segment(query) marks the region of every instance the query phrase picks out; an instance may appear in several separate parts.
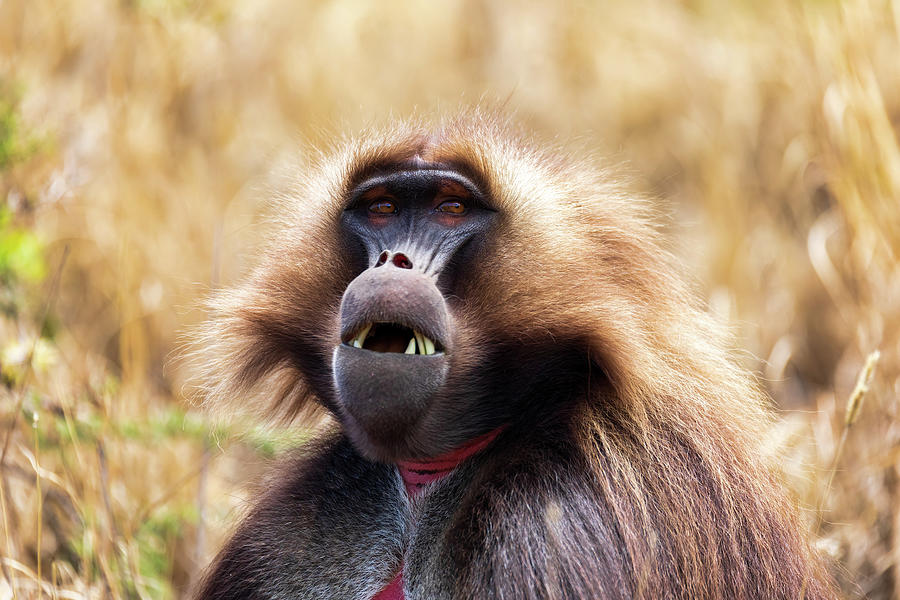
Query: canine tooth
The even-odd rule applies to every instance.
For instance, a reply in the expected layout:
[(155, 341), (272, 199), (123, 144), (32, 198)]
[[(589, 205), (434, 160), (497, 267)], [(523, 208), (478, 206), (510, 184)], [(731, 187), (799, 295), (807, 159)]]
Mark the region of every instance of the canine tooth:
[(426, 354), (426, 348), (423, 340), (424, 336), (420, 333), (418, 331), (414, 331), (414, 335), (417, 342), (418, 350), (418, 354)]
[(430, 338), (423, 336), (425, 349), (425, 354), (430, 355), (435, 353), (435, 347), (434, 343)]
[(415, 338), (411, 338), (409, 344), (405, 350), (405, 354), (415, 354), (416, 350), (416, 342)]
[(357, 348), (362, 348), (364, 344), (366, 338), (368, 334), (372, 327), (372, 323), (369, 323), (361, 330), (357, 334), (349, 344)]

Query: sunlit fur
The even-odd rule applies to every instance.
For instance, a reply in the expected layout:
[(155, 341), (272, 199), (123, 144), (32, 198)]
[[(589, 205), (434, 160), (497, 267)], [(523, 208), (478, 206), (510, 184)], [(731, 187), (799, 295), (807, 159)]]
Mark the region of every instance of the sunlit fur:
[[(571, 415), (565, 446), (577, 459), (559, 464), (561, 481), (572, 475), (588, 482), (592, 496), (563, 506), (540, 474), (533, 474), (520, 506), (499, 495), (489, 501), (497, 531), (518, 537), (514, 548), (499, 547), (478, 556), (482, 568), (503, 570), (510, 559), (522, 569), (508, 572), (528, 597), (544, 598), (565, 589), (587, 599), (606, 592), (612, 564), (618, 564), (625, 597), (646, 598), (797, 599), (834, 597), (816, 558), (810, 553), (795, 511), (766, 471), (757, 444), (771, 419), (765, 400), (748, 374), (734, 363), (722, 332), (680, 276), (677, 264), (663, 248), (650, 205), (586, 159), (575, 158), (557, 148), (538, 150), (524, 136), (493, 117), (476, 113), (440, 123), (409, 122), (349, 139), (295, 182), (277, 209), (283, 227), (247, 283), (218, 297), (197, 345), (198, 369), (210, 400), (245, 406), (253, 397), (269, 403), (258, 409), (265, 414), (297, 415), (332, 401), (326, 395), (330, 385), (327, 359), (337, 340), (337, 310), (342, 292), (354, 275), (345, 260), (336, 223), (350, 184), (373, 165), (389, 164), (418, 156), (427, 161), (465, 164), (502, 215), (496, 230), (456, 292), (460, 300), (452, 308), (462, 341), (451, 368), (457, 381), (479, 369), (484, 349), (493, 344), (572, 344), (581, 349), (589, 378), (578, 397), (551, 399)], [(620, 543), (603, 562), (584, 543), (594, 525), (617, 528)], [(505, 587), (471, 578), (467, 589), (476, 597), (489, 597)], [(543, 538), (532, 556), (524, 542), (535, 534), (534, 519), (543, 520)], [(529, 469), (520, 462), (542, 457), (532, 443), (509, 469)]]

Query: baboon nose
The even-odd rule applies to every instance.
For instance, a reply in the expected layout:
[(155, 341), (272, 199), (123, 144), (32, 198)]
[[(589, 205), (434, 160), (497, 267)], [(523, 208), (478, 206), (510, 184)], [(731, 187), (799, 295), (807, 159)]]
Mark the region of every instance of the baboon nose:
[(379, 256), (374, 267), (379, 267), (385, 264), (390, 259), (393, 265), (402, 269), (412, 269), (413, 267), (412, 261), (404, 254), (399, 252), (392, 255), (389, 251), (385, 250)]

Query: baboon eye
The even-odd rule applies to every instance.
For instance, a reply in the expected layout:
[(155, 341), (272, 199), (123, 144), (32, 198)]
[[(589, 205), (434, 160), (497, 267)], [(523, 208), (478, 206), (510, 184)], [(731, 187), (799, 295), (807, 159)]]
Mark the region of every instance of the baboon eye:
[(464, 214), (467, 210), (466, 205), (461, 201), (453, 199), (444, 201), (435, 208), (437, 212), (447, 213), (459, 215)]
[(397, 205), (391, 199), (385, 198), (380, 198), (371, 203), (368, 208), (371, 213), (380, 214), (394, 214), (398, 212)]

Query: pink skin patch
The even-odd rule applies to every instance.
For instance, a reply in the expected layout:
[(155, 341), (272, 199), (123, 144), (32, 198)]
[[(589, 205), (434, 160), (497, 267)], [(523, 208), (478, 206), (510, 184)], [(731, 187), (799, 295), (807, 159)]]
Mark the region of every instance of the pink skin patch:
[(393, 580), (380, 592), (372, 600), (404, 600), (405, 598), (403, 589), (402, 570), (401, 566), (401, 572), (397, 574)]
[(499, 428), (475, 438), (458, 448), (433, 458), (420, 461), (398, 461), (397, 468), (404, 482), (409, 497), (415, 497), (425, 485), (440, 480), (451, 472), (465, 460), (484, 449), (495, 439), (503, 428)]

